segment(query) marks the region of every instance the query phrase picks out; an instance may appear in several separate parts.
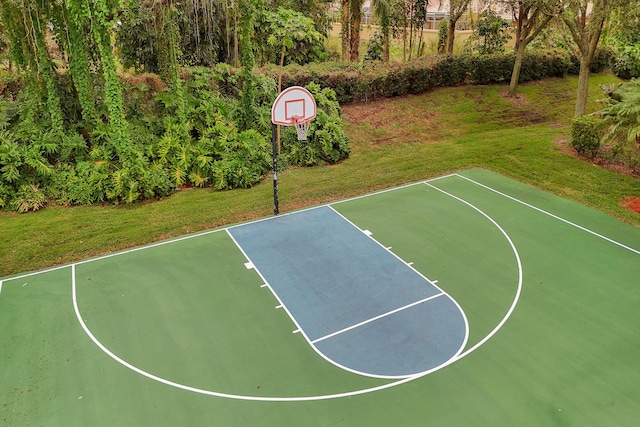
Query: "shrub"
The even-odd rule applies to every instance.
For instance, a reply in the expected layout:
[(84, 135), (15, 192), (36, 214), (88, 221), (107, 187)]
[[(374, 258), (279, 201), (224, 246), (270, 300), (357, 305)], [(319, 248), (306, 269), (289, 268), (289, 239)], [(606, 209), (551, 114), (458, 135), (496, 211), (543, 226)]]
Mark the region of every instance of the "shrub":
[(625, 46), (619, 49), (619, 52), (612, 68), (614, 74), (620, 78), (627, 80), (640, 77), (640, 44), (635, 44), (637, 45)]
[(448, 23), (449, 21), (446, 17), (439, 22), (438, 29), (437, 50), (438, 54), (443, 54), (446, 52), (448, 40)]
[(603, 48), (598, 48), (595, 53), (594, 58), (590, 66), (590, 72), (595, 73), (599, 73), (611, 67), (614, 62), (615, 54), (613, 50), (609, 47), (605, 47)]
[(35, 183), (31, 183), (29, 184), (25, 184), (19, 187), (14, 199), (12, 200), (11, 205), (15, 210), (21, 213), (25, 213), (31, 211), (36, 211), (46, 206), (47, 201), (43, 190)]
[(603, 118), (608, 127), (603, 139), (612, 149), (612, 154), (616, 157), (621, 159), (636, 170), (640, 170), (640, 80), (634, 79), (617, 87), (613, 86), (601, 86), (607, 97), (604, 101), (605, 107), (596, 114)]
[[(438, 86), (454, 86), (467, 83), (472, 84), (485, 84), (508, 81), (511, 75), (515, 58), (513, 53), (485, 55), (464, 55), (456, 56), (438, 55), (418, 58), (405, 63), (395, 63), (367, 62), (363, 64), (328, 63), (312, 64), (302, 67), (295, 65), (285, 67), (282, 79), (283, 87), (296, 86), (305, 86), (312, 82), (333, 89), (339, 103), (366, 101), (377, 98), (398, 96), (410, 93), (420, 93)], [(551, 77), (561, 77), (579, 72), (579, 63), (575, 55), (571, 55), (565, 51), (545, 50), (526, 51), (521, 74), (521, 81), (531, 81)], [(261, 72), (275, 80), (279, 72), (276, 66), (262, 67)]]
[(364, 60), (367, 61), (376, 61), (382, 60), (384, 40), (383, 35), (381, 31), (377, 30), (373, 35), (369, 41), (367, 47), (367, 51)]
[(590, 116), (573, 117), (571, 131), (571, 146), (580, 154), (588, 156), (592, 158), (596, 156), (600, 149), (601, 145), (601, 141), (604, 131), (604, 120)]
[(328, 88), (321, 89), (319, 85), (312, 83), (306, 87), (313, 95), (317, 104), (317, 115), (310, 125), (306, 141), (298, 141), (294, 127), (287, 127), (282, 134), (282, 145), (286, 156), (291, 164), (301, 166), (314, 166), (322, 162), (334, 164), (348, 157), (349, 151), (348, 139), (343, 127), (340, 107), (334, 91)]

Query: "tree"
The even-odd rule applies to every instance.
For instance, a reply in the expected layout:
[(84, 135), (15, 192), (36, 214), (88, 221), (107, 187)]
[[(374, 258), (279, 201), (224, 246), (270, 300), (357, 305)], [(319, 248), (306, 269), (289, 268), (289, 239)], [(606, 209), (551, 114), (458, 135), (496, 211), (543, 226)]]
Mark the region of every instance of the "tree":
[(505, 53), (505, 44), (511, 37), (512, 31), (510, 23), (490, 9), (481, 13), (480, 18), (474, 26), (472, 34), (466, 42), (465, 50), (469, 52), (477, 53), (482, 55), (486, 54), (501, 53)]
[(457, 22), (467, 10), (471, 0), (450, 0), (450, 14), (447, 22), (448, 26), (447, 35), (447, 54), (452, 55), (453, 53), (455, 37), (455, 29)]
[[(416, 55), (421, 56), (424, 50), (423, 38), (424, 28), (426, 22), (427, 12), (428, 0), (413, 0), (409, 3), (410, 7), (410, 32), (409, 55), (409, 59), (411, 59), (414, 48), (417, 42)], [(417, 36), (418, 40), (415, 40)]]
[(257, 0), (239, 0), (238, 4), (239, 8), (240, 24), (239, 28), (240, 36), (240, 58), (242, 69), (239, 74), (242, 81), (242, 92), (240, 100), (240, 106), (236, 117), (238, 128), (241, 130), (251, 129), (253, 122), (258, 115), (255, 103), (256, 91), (256, 85), (253, 70), (255, 63), (252, 40), (255, 29), (254, 25), (257, 6)]
[(580, 64), (579, 78), (575, 111), (575, 116), (581, 116), (585, 114), (588, 94), (588, 88), (590, 69), (605, 23), (611, 13), (618, 4), (616, 0), (596, 0), (592, 1), (582, 0), (564, 0), (564, 10), (562, 18), (578, 48)]
[(382, 46), (383, 44), (382, 58), (384, 62), (389, 62), (390, 58), (390, 40), (391, 36), (390, 7), (389, 0), (374, 0), (372, 3), (375, 15), (380, 19), (380, 29), (382, 37)]
[[(341, 36), (342, 46), (342, 62), (357, 62), (359, 58), (360, 30), (361, 22), (361, 12), (364, 0), (341, 0), (342, 16), (341, 22), (342, 26)], [(390, 14), (391, 2), (394, 0), (373, 0), (371, 4), (375, 14), (379, 16), (383, 41), (383, 58), (387, 63), (389, 60), (389, 52), (391, 28)]]
[(419, 56), (424, 46), (422, 42), (422, 35), (426, 21), (426, 10), (428, 2), (425, 0), (389, 0), (389, 23), (390, 29), (395, 38), (401, 38), (403, 42), (403, 61), (410, 59), (413, 55), (414, 49)]
[(349, 62), (357, 62), (359, 58), (360, 28), (362, 15), (361, 12), (363, 0), (350, 0), (349, 6)]
[(341, 0), (341, 56), (342, 62), (349, 62), (349, 54), (350, 22), (350, 0)]
[(558, 2), (554, 0), (506, 0), (507, 5), (512, 10), (515, 27), (515, 50), (516, 56), (509, 89), (509, 95), (515, 96), (517, 89), (520, 73), (526, 47), (531, 42), (538, 36), (543, 29), (547, 27), (552, 18), (559, 13)]
[(342, 12), (342, 30), (341, 34), (342, 48), (342, 62), (357, 62), (359, 58), (360, 26), (361, 22), (361, 9), (364, 0), (341, 0)]
[(280, 7), (275, 11), (262, 11), (262, 15), (256, 26), (256, 39), (264, 41), (255, 48), (261, 53), (261, 63), (267, 62), (278, 63), (282, 68), (285, 64), (285, 56), (289, 55), (291, 62), (303, 64), (315, 59), (319, 59), (319, 55), (323, 50), (323, 39), (321, 33), (317, 31), (311, 18), (305, 16), (301, 13), (284, 7)]

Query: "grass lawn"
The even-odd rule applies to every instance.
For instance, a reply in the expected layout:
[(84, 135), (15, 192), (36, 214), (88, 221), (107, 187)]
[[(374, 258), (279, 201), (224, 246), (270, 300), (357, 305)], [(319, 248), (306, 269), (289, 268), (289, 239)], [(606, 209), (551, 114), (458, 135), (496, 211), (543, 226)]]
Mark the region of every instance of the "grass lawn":
[[(624, 208), (621, 204), (625, 197), (640, 196), (640, 180), (603, 169), (569, 155), (563, 147), (570, 136), (570, 124), (573, 113), (577, 76), (522, 84), (519, 99), (508, 99), (505, 85), (469, 86), (437, 89), (421, 95), (343, 106), (345, 127), (351, 141), (351, 157), (338, 165), (308, 168), (291, 168), (280, 174), (280, 211), (284, 212), (325, 202), (338, 200), (473, 167), (482, 167), (596, 209), (640, 227), (640, 215)], [(250, 189), (216, 192), (209, 189), (183, 190), (166, 199), (127, 206), (49, 207), (39, 212), (27, 214), (0, 212), (0, 276), (62, 264), (109, 252), (232, 223), (271, 215), (273, 207), (271, 178)], [(592, 75), (589, 110), (595, 112), (602, 94), (597, 85), (617, 81), (611, 74)]]

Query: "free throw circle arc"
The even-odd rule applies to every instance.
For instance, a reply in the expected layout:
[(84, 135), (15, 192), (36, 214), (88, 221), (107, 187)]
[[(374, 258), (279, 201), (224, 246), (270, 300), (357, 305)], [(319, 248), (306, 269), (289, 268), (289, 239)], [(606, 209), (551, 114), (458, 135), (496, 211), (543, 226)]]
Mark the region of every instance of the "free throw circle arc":
[(316, 103), (312, 94), (305, 88), (298, 86), (292, 86), (282, 91), (278, 96), (274, 102), (271, 113), (272, 119), (272, 123), (287, 126), (292, 126), (297, 122), (306, 122), (316, 117)]

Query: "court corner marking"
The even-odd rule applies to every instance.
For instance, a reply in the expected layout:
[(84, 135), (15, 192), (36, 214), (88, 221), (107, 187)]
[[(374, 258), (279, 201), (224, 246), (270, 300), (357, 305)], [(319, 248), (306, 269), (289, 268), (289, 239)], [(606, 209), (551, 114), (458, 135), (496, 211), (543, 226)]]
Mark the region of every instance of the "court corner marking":
[(636, 254), (640, 255), (640, 250), (631, 247), (596, 232), (573, 222), (533, 205), (523, 201), (515, 197), (500, 191), (461, 174), (457, 173), (454, 175), (473, 184), (486, 189), (497, 194), (513, 201), (534, 210), (564, 223), (613, 244)]

